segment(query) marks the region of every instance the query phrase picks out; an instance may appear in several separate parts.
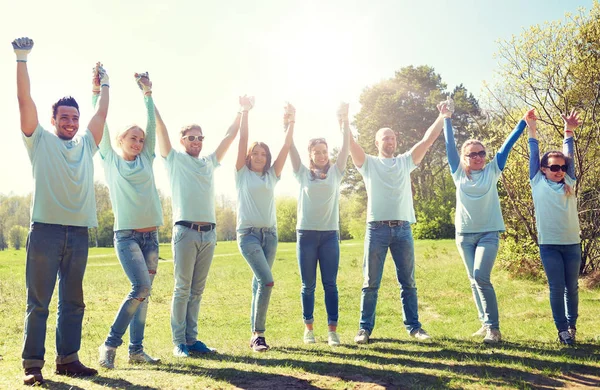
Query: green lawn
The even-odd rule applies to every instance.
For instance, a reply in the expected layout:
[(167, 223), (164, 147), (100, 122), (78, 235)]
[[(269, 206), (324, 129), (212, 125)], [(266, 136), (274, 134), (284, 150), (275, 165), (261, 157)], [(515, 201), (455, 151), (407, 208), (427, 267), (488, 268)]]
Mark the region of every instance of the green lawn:
[[(452, 241), (420, 241), (416, 243), (420, 321), (433, 338), (431, 342), (417, 342), (407, 336), (402, 323), (399, 292), (390, 256), (387, 262), (377, 310), (377, 323), (370, 345), (358, 346), (352, 342), (358, 326), (362, 266), (362, 241), (345, 241), (342, 245), (339, 279), (340, 307), (339, 332), (343, 345), (334, 349), (327, 345), (327, 331), (322, 288), (318, 287), (316, 294), (315, 329), (317, 344), (308, 347), (302, 343), (303, 327), (299, 295), (300, 283), (293, 243), (281, 243), (274, 268), (275, 286), (267, 319), (267, 340), (273, 349), (264, 354), (253, 353), (248, 346), (251, 272), (233, 242), (219, 242), (202, 302), (200, 318), (201, 339), (218, 350), (218, 355), (180, 360), (173, 358), (169, 320), (173, 265), (169, 246), (161, 246), (161, 260), (152, 295), (146, 333), (145, 347), (148, 352), (163, 359), (163, 364), (155, 367), (132, 366), (128, 364), (126, 346), (117, 351), (117, 370), (103, 370), (93, 379), (68, 378), (54, 375), (54, 331), (56, 304), (52, 304), (46, 348), (45, 387), (55, 389), (119, 388), (123, 389), (280, 388), (314, 389), (318, 388), (351, 389), (416, 388), (571, 388), (600, 387), (600, 295), (598, 291), (580, 290), (580, 313), (577, 348), (567, 348), (558, 344), (549, 306), (546, 283), (510, 279), (506, 273), (496, 269), (493, 278), (498, 296), (504, 343), (489, 348), (469, 335), (480, 327), (464, 268)], [(103, 341), (119, 305), (130, 287), (112, 249), (91, 249), (84, 286), (87, 305), (80, 358), (85, 363), (97, 368), (97, 348)], [(0, 251), (0, 336), (0, 389), (20, 388), (22, 372), (20, 359), (25, 303), (24, 272), (25, 251)]]

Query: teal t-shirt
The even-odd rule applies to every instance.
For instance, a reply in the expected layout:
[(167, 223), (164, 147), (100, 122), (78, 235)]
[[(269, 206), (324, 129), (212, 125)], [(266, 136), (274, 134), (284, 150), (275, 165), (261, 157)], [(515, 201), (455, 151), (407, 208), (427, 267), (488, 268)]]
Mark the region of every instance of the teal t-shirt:
[(490, 163), (486, 164), (482, 170), (471, 172), (471, 179), (468, 178), (461, 163), (452, 175), (456, 189), (456, 200), (455, 227), (457, 233), (477, 233), (497, 231), (504, 231), (505, 227), (501, 211), (500, 202), (497, 189), (497, 183), (501, 175), (501, 171), (498, 165), (496, 156)]
[(151, 96), (145, 96), (145, 101), (148, 114), (148, 122), (146, 128), (144, 145), (140, 154), (132, 161), (125, 160), (113, 150), (110, 141), (110, 135), (106, 124), (100, 146), (100, 154), (103, 160), (103, 165), (108, 186), (115, 219), (113, 231), (145, 228), (163, 225), (162, 209), (155, 183), (153, 171), (153, 166), (155, 143), (155, 131), (156, 127), (153, 101)]
[(409, 151), (393, 158), (380, 158), (375, 156), (367, 155), (364, 164), (358, 170), (363, 177), (368, 196), (367, 209), (367, 222), (390, 220), (402, 220), (412, 223), (416, 222), (413, 204), (410, 174), (416, 167)]
[(214, 169), (220, 166), (215, 153), (197, 158), (192, 156), (185, 152), (179, 152), (172, 148), (167, 157), (163, 158), (169, 178), (172, 195), (173, 222), (183, 221), (216, 223), (215, 208)]
[(77, 133), (72, 140), (62, 140), (55, 134), (45, 130), (38, 124), (32, 135), (28, 137), (23, 134), (23, 138), (32, 166), (32, 171), (34, 182), (31, 211), (31, 221), (52, 224), (87, 227), (94, 227), (98, 225), (96, 214), (96, 206), (93, 177), (94, 173), (93, 164), (93, 156), (98, 149), (93, 136), (89, 129)]
[(276, 227), (277, 222), (276, 217), (276, 211), (274, 195), (274, 188), (280, 178), (275, 175), (273, 166), (264, 175), (251, 171), (245, 164), (238, 172), (236, 169), (237, 207), (237, 230), (253, 227)]
[[(538, 233), (538, 244), (545, 245), (568, 245), (580, 243), (580, 230), (577, 207), (577, 200), (575, 195), (567, 196), (564, 191), (564, 184), (550, 181), (539, 170), (534, 177), (530, 182), (531, 184), (534, 205), (535, 209), (536, 225)], [(565, 175), (565, 183), (573, 187), (576, 181), (568, 175)]]
[(339, 206), (340, 186), (344, 173), (340, 171), (336, 164), (332, 164), (325, 179), (312, 178), (310, 170), (301, 164), (299, 170), (293, 174), (300, 184), (297, 211), (297, 229), (306, 230), (328, 231), (339, 230)]

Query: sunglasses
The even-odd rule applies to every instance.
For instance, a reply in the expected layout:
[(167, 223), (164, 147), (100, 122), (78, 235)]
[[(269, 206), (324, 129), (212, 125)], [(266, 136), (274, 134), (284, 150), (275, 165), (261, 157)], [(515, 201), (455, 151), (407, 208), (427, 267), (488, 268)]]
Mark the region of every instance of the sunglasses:
[(471, 152), (465, 156), (471, 159), (472, 159), (476, 157), (484, 158), (486, 155), (486, 151), (484, 150), (477, 152)]
[(183, 139), (187, 139), (191, 142), (196, 141), (194, 140), (202, 141), (205, 137), (201, 135), (199, 136), (198, 136), (191, 135), (182, 137)]
[(554, 164), (556, 165), (546, 166), (545, 167), (545, 168), (549, 168), (551, 172), (557, 172), (560, 170), (562, 170), (564, 172), (566, 172), (568, 168), (569, 167), (565, 164), (566, 165), (562, 165)]

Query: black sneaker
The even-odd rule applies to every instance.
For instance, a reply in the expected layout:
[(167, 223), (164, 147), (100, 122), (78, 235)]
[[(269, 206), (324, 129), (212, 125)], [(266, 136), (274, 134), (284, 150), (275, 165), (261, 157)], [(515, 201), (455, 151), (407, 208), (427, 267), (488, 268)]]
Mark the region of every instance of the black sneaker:
[(33, 367), (25, 369), (25, 373), (23, 379), (24, 386), (25, 385), (32, 386), (36, 384), (42, 384), (44, 383), (44, 379), (40, 367)]
[(251, 339), (250, 346), (253, 350), (255, 352), (263, 352), (268, 351), (269, 347), (266, 343), (265, 337), (255, 337)]
[(571, 335), (568, 331), (562, 331), (558, 332), (558, 339), (560, 343), (571, 346), (572, 345), (574, 344), (574, 340)]
[(577, 331), (575, 327), (573, 326), (572, 328), (571, 325), (568, 329), (568, 331), (572, 338), (574, 344), (576, 341), (576, 333)]

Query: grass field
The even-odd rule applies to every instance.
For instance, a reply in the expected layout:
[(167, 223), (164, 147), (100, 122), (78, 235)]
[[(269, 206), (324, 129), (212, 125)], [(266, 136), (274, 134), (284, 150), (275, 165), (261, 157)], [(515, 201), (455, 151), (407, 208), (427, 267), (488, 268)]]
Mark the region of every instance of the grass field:
[[(449, 388), (453, 389), (524, 388), (600, 388), (600, 292), (580, 290), (580, 313), (577, 348), (566, 348), (557, 343), (545, 283), (510, 279), (506, 273), (495, 269), (493, 278), (499, 301), (501, 328), (505, 342), (490, 348), (469, 336), (479, 327), (468, 281), (453, 241), (417, 241), (416, 246), (420, 321), (433, 338), (430, 342), (416, 342), (407, 335), (402, 324), (399, 292), (390, 256), (387, 262), (377, 309), (377, 322), (370, 345), (358, 346), (352, 342), (358, 326), (362, 266), (362, 241), (346, 241), (342, 243), (339, 279), (340, 309), (339, 332), (343, 345), (334, 349), (328, 346), (322, 287), (318, 286), (316, 294), (315, 329), (317, 344), (308, 347), (302, 343), (303, 327), (299, 295), (300, 283), (294, 243), (281, 243), (274, 266), (275, 284), (267, 319), (267, 340), (273, 349), (264, 354), (253, 353), (248, 346), (251, 272), (233, 242), (219, 242), (202, 303), (200, 317), (201, 340), (218, 349), (218, 354), (182, 360), (173, 357), (169, 319), (170, 302), (173, 284), (173, 266), (170, 246), (161, 246), (161, 260), (150, 304), (145, 343), (146, 352), (162, 358), (161, 366), (134, 366), (127, 364), (127, 346), (118, 349), (115, 371), (100, 369), (99, 376), (89, 379), (70, 378), (54, 375), (54, 332), (56, 301), (52, 304), (46, 343), (45, 387), (53, 389), (199, 389), (203, 388), (318, 389)], [(97, 349), (106, 336), (118, 307), (129, 290), (129, 284), (112, 249), (91, 249), (84, 285), (87, 306), (80, 359), (86, 364), (97, 368)], [(24, 272), (25, 251), (0, 251), (0, 356), (0, 389), (22, 388), (21, 349), (25, 303)]]

